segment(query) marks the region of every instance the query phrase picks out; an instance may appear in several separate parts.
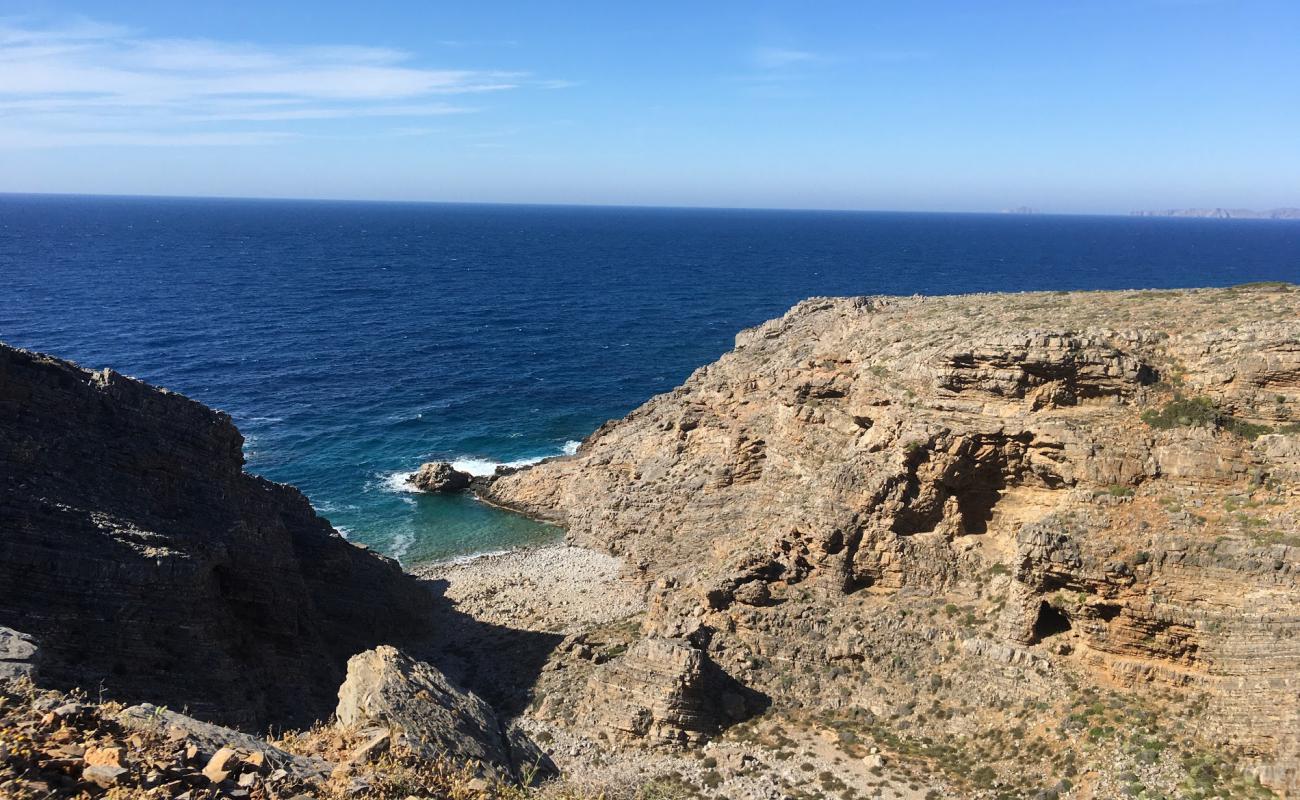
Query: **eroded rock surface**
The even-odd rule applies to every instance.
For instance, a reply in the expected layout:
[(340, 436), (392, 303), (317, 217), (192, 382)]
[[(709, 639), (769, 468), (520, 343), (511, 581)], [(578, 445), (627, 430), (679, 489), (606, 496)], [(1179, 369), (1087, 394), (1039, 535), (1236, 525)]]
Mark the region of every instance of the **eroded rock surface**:
[[(1191, 746), (1222, 752), (1281, 792), (1300, 790), (1300, 585), (1300, 425), (1300, 290), (1275, 286), (1169, 292), (1066, 293), (920, 298), (817, 298), (737, 337), (736, 348), (686, 382), (590, 436), (578, 453), (498, 478), (483, 490), (491, 501), (566, 524), (572, 541), (622, 556), (645, 588), (650, 603), (626, 653), (593, 658), (591, 645), (564, 648), (559, 667), (544, 678), (545, 708), (620, 705), (621, 729), (659, 743), (697, 736), (688, 702), (691, 669), (649, 666), (635, 643), (689, 639), (736, 684), (770, 698), (775, 708), (841, 715), (852, 708), (905, 737), (920, 706), (929, 707), (922, 731), (959, 749), (981, 731), (1038, 727), (1052, 753), (1103, 746), (1107, 730), (1075, 742), (1072, 720), (1097, 692), (1116, 690), (1131, 719), (1174, 713)], [(995, 767), (1016, 782), (1051, 778), (1008, 753)], [(1071, 796), (1112, 796), (1110, 778), (1092, 777)], [(1175, 404), (1193, 397), (1214, 412), (1204, 420)], [(1169, 425), (1142, 419), (1171, 408)]]
[(0, 680), (20, 678), (32, 679), (36, 678), (36, 672), (39, 655), (39, 648), (31, 636), (5, 627), (0, 627)]
[(0, 345), (0, 624), (18, 627), (41, 643), (41, 679), (57, 686), (103, 689), (109, 696), (188, 708), (195, 716), (258, 728), (303, 724), (329, 715), (348, 657), (375, 645), (428, 634), (428, 594), (394, 562), (346, 542), (296, 489), (243, 473), (242, 437), (228, 417), (197, 402), (107, 370), (92, 373), (60, 360)]
[(488, 778), (517, 780), (524, 776), (554, 771), (547, 758), (523, 733), (506, 726), (487, 703), (474, 694), (454, 686), (433, 666), (413, 659), (392, 647), (385, 646), (353, 656), (348, 663), (347, 679), (339, 689), (336, 715), (340, 724), (353, 730), (376, 725), (388, 727), (395, 742), (429, 760), (443, 758), (472, 763)]

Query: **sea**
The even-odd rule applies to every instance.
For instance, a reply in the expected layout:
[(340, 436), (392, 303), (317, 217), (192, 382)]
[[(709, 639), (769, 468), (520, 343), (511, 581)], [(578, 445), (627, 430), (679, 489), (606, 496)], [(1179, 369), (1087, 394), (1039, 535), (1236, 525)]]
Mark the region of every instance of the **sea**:
[(410, 491), (403, 479), (425, 460), (447, 460), (478, 474), (567, 452), (602, 422), (625, 414), (731, 348), (737, 331), (778, 315), (808, 296), (1221, 286), (1268, 280), (1300, 281), (1300, 222), (1077, 216), (742, 210), (62, 196), (0, 195), (0, 341), (124, 373), (188, 395), (230, 414), (244, 435), (247, 470), (298, 487), (343, 534), (411, 564), (502, 550), (553, 539), (557, 530), (461, 496), (428, 496)]

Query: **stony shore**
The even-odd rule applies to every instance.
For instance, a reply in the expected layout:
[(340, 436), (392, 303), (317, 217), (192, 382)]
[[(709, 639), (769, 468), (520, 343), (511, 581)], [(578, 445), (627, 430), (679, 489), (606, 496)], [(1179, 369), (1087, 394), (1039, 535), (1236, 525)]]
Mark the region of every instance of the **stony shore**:
[(624, 578), (622, 560), (594, 550), (563, 544), (554, 544), (499, 553), (491, 553), (458, 560), (415, 565), (409, 570), (419, 578), (446, 581), (445, 597), (453, 602), (459, 611), (484, 622), (526, 630), (545, 631), (567, 634), (623, 619), (644, 610), (642, 591), (636, 584)]

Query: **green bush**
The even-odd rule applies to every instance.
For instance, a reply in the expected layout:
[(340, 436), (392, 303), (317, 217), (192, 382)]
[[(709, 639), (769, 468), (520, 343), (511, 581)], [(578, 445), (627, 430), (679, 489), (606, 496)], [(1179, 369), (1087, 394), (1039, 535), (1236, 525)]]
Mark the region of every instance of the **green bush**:
[(1191, 398), (1177, 397), (1158, 410), (1150, 409), (1142, 413), (1141, 418), (1150, 427), (1160, 430), (1167, 430), (1179, 427), (1206, 427), (1218, 430), (1225, 430), (1243, 439), (1253, 440), (1264, 434), (1273, 432), (1271, 427), (1242, 420), (1221, 411), (1210, 397), (1199, 396)]
[(1218, 427), (1220, 415), (1218, 409), (1209, 397), (1196, 397), (1194, 398), (1176, 398), (1158, 411), (1153, 409), (1145, 411), (1141, 416), (1142, 420), (1151, 427), (1161, 430), (1166, 430), (1178, 427), (1198, 426), (1203, 427)]

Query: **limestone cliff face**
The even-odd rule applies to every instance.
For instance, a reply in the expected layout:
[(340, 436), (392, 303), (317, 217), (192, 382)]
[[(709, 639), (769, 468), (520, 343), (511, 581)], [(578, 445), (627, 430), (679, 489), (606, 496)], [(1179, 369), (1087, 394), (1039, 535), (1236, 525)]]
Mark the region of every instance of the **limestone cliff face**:
[(818, 298), (737, 337), (736, 348), (671, 391), (591, 435), (577, 454), (497, 479), (486, 492), (495, 502), (563, 521), (575, 541), (622, 555), (640, 572), (651, 602), (644, 635), (686, 638), (734, 679), (781, 704), (833, 708), (910, 696), (906, 685), (934, 676), (936, 703), (948, 692), (963, 703), (1003, 684), (1043, 700), (1083, 683), (1184, 693), (1200, 704), (1190, 727), (1210, 746), (1234, 748), (1269, 785), (1295, 791), (1300, 784), (1300, 432), (1300, 292), (1292, 286), (1193, 291), (992, 295), (939, 298)]
[(254, 726), (296, 724), (329, 715), (349, 657), (372, 646), (424, 634), (427, 623), (427, 595), (397, 564), (348, 543), (315, 513), (299, 491), (243, 473), (242, 438), (228, 417), (186, 398), (109, 371), (89, 372), (66, 362), (0, 345), (0, 623), (33, 636), (41, 647), (43, 681), (187, 708), (197, 716)]

